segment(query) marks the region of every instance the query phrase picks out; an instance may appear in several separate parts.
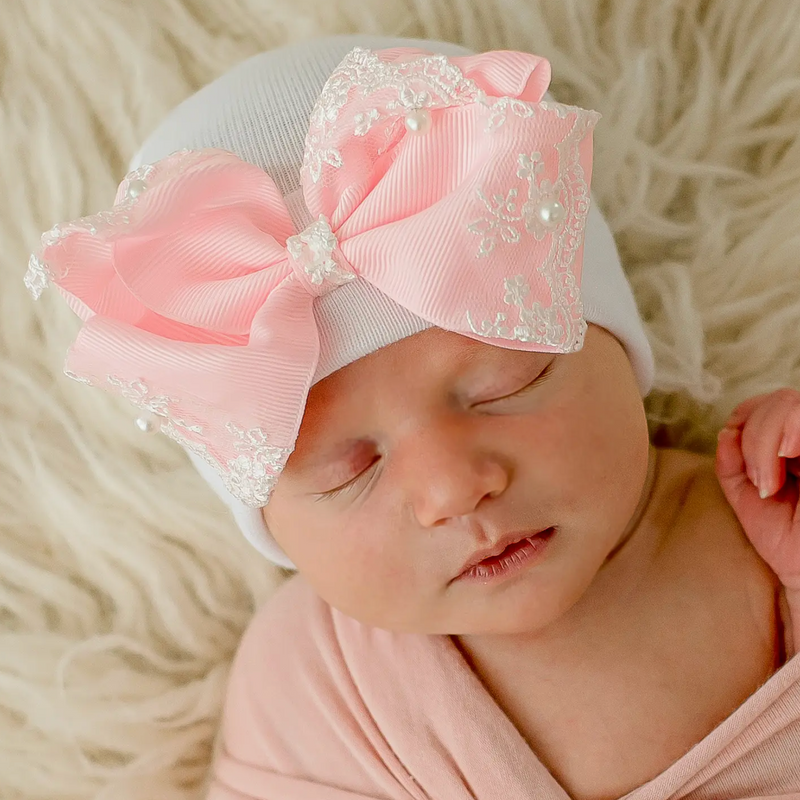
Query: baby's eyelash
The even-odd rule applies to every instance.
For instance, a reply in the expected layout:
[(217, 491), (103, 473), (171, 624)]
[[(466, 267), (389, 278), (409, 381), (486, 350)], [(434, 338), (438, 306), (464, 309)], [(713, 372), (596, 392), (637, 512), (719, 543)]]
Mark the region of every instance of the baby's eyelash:
[(363, 473), (358, 473), (360, 474), (341, 486), (325, 492), (320, 493), (315, 497), (315, 501), (319, 501), (332, 499), (349, 490)]
[(516, 391), (507, 395), (484, 402), (478, 405), (495, 403), (504, 400), (509, 399), (523, 395), (535, 388), (543, 379), (549, 375), (553, 367), (553, 361), (551, 361), (539, 375), (527, 384)]
[(328, 491), (320, 493), (315, 497), (315, 501), (328, 500), (338, 496), (352, 489), (360, 479), (364, 477), (375, 465), (378, 459), (375, 459), (370, 465), (344, 484)]

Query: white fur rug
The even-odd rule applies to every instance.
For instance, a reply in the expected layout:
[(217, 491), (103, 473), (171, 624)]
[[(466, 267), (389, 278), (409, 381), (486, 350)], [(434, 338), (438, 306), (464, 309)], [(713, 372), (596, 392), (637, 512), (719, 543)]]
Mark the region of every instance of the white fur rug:
[(33, 304), (22, 283), (28, 254), (51, 224), (106, 207), (137, 145), (175, 103), (240, 60), (268, 47), (322, 33), (365, 31), (458, 40), (476, 49), (528, 49), (552, 60), (556, 96), (603, 112), (597, 131), (594, 190), (615, 231), (650, 333), (657, 360), (657, 387), (646, 404), (657, 441), (713, 453), (716, 431), (737, 401), (800, 379), (800, 4), (780, 0), (190, 0), (3, 0), (0, 10), (0, 621), (0, 796), (5, 800), (168, 800), (201, 797), (230, 658), (255, 606), (267, 599), (282, 576), (254, 555), (178, 449), (167, 441), (144, 436), (131, 425), (135, 410), (62, 377), (61, 363), (76, 321), (52, 292)]

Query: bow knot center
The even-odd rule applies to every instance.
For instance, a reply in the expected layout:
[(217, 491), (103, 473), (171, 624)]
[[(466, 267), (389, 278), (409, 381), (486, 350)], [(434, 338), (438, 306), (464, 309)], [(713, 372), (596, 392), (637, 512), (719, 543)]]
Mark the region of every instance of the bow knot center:
[(355, 278), (355, 274), (340, 252), (337, 238), (324, 215), (320, 215), (318, 219), (299, 234), (286, 238), (286, 248), (294, 273), (312, 295), (319, 296), (326, 294), (341, 285)]

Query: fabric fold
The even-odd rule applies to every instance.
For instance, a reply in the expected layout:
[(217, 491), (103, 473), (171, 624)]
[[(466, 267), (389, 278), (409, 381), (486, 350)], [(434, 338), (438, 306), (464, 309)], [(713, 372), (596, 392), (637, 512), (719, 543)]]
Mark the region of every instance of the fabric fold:
[[(326, 605), (298, 575), (283, 585), (249, 627), (235, 661), (225, 707), (222, 750), (217, 760), (209, 800), (511, 800), (571, 800), (472, 671), (450, 637), (395, 633), (366, 626)], [(661, 775), (625, 795), (626, 800), (800, 800), (800, 655), (794, 655), (733, 713)]]

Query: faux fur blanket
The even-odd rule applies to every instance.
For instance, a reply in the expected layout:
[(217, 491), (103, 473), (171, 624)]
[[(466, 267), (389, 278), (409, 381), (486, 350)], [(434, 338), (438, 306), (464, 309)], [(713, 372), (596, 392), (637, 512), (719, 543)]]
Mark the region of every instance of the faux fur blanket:
[(140, 141), (177, 102), (236, 63), (267, 48), (319, 34), (360, 31), (455, 40), (475, 49), (526, 49), (550, 59), (558, 98), (602, 111), (604, 123), (596, 129), (593, 191), (614, 230), (651, 338), (657, 365), (656, 388), (645, 402), (655, 442), (712, 453), (716, 431), (739, 400), (786, 384), (800, 389), (800, 4), (783, 0), (145, 0), (3, 0), (0, 10), (0, 564), (0, 796), (5, 800), (185, 800), (202, 796), (231, 657), (255, 609), (285, 578), (256, 557), (178, 447), (165, 439), (142, 436), (134, 426), (135, 409), (62, 377), (63, 352), (78, 322), (54, 294), (33, 304), (22, 282), (28, 256), (45, 228), (106, 206)]

